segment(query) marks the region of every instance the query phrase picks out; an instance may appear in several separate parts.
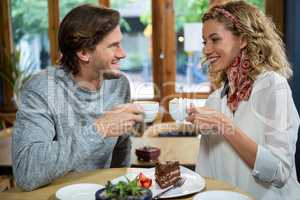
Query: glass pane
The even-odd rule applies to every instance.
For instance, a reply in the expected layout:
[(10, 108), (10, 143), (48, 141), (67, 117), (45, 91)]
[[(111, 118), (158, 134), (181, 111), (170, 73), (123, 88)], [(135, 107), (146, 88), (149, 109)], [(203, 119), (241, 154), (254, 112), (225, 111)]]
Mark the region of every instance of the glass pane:
[(88, 3), (94, 4), (98, 5), (99, 0), (61, 0), (59, 1), (60, 9), (60, 19), (62, 20), (67, 13), (73, 8), (81, 4)]
[(202, 55), (202, 30), (201, 17), (203, 13), (207, 10), (208, 6), (208, 0), (188, 0), (184, 1), (180, 0), (174, 0), (175, 19), (176, 41), (177, 52), (176, 53), (176, 92), (209, 92), (209, 84), (207, 78), (207, 67), (201, 63)]
[(248, 0), (246, 1), (256, 6), (263, 12), (265, 12), (265, 0)]
[(20, 55), (19, 65), (22, 71), (26, 71), (28, 73), (35, 73), (42, 69), (47, 67), (50, 63), (49, 43), (48, 34), (48, 14), (47, 1), (12, 0), (11, 2), (11, 6), (12, 24), (14, 44)]
[[(209, 5), (208, 0), (174, 0), (175, 19), (176, 41), (177, 52), (176, 55), (176, 64), (177, 62), (176, 71), (176, 92), (209, 92), (209, 85), (207, 75), (208, 66), (201, 63), (203, 57), (202, 52), (202, 30), (201, 17), (205, 11), (207, 11)], [(253, 4), (257, 6), (260, 10), (264, 11), (265, 1), (263, 0), (247, 0), (248, 2)], [(220, 3), (222, 1), (215, 1)]]
[(151, 25), (151, 0), (111, 0), (111, 7), (119, 11), (122, 17), (121, 22), (121, 28), (123, 33), (123, 37), (122, 46), (127, 54), (127, 56), (121, 63), (121, 69), (127, 76), (130, 82), (131, 90), (131, 95), (133, 99), (146, 99), (154, 97), (153, 80), (152, 76), (151, 49), (152, 28)]

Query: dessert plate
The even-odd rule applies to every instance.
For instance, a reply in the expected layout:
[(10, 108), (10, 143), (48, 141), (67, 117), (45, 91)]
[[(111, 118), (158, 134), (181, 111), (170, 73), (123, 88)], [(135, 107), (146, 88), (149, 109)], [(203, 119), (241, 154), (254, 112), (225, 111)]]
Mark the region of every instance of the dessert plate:
[(75, 184), (66, 186), (59, 189), (56, 193), (56, 198), (60, 200), (94, 200), (96, 191), (103, 188), (104, 186), (97, 184), (84, 183), (82, 184)]
[(251, 200), (250, 198), (242, 194), (234, 192), (226, 191), (221, 191), (215, 190), (217, 191), (209, 191), (197, 194), (193, 199), (194, 200), (221, 200), (225, 199), (236, 200)]
[[(183, 196), (199, 192), (205, 188), (205, 179), (195, 172), (187, 168), (180, 166), (181, 177), (186, 179), (184, 184), (181, 187), (173, 189), (169, 191), (160, 197), (160, 199), (165, 199)], [(156, 182), (155, 183), (155, 178), (154, 174), (155, 172), (155, 168), (149, 168), (151, 169), (146, 169), (141, 171), (143, 174), (152, 179), (152, 185), (150, 188), (154, 196), (159, 193), (167, 189), (167, 188), (163, 189), (162, 190)], [(140, 173), (129, 173), (124, 176), (116, 177), (118, 178), (112, 180), (112, 183), (115, 184), (119, 182), (119, 181), (123, 181), (127, 182), (126, 177), (130, 180), (132, 180)]]

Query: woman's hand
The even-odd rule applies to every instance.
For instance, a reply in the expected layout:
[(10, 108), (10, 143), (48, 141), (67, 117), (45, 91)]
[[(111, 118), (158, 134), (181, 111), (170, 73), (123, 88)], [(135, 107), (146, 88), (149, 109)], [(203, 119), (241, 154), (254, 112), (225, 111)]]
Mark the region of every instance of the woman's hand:
[[(253, 169), (255, 163), (257, 151), (257, 144), (240, 129), (234, 126), (233, 121), (227, 117), (223, 114), (213, 109), (206, 107), (196, 107), (192, 104), (189, 110), (188, 108), (188, 116), (186, 120), (190, 122), (195, 125), (196, 131), (200, 131), (204, 134), (213, 130), (213, 133), (221, 134), (224, 135), (224, 139), (228, 141), (235, 150), (251, 169)], [(211, 129), (207, 131), (204, 129)]]
[(191, 106), (187, 111), (188, 111), (188, 117), (185, 119), (195, 125), (195, 128), (197, 132), (202, 132), (204, 135), (207, 131), (211, 132), (212, 129), (214, 133), (225, 135), (234, 134), (234, 125), (231, 119), (230, 119), (223, 114), (215, 110), (208, 107), (195, 107), (192, 103)]

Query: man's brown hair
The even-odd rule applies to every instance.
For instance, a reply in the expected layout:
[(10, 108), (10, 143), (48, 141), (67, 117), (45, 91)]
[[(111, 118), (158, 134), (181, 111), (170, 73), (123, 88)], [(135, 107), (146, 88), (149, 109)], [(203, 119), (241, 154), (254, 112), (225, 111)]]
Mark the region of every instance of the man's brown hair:
[(119, 24), (120, 16), (119, 12), (115, 10), (107, 8), (97, 6), (89, 4), (84, 4), (73, 9), (65, 16), (61, 23), (59, 28), (58, 39), (58, 43), (61, 56), (59, 60), (59, 64), (66, 70), (73, 73), (75, 76), (79, 71), (79, 59), (77, 56), (76, 52), (83, 49), (93, 51), (98, 43)]

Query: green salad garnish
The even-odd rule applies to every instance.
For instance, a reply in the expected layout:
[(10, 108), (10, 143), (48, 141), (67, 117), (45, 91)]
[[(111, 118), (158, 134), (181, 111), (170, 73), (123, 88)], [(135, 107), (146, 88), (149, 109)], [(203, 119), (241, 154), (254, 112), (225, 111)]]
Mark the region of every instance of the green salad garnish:
[(122, 181), (121, 181), (116, 184), (112, 184), (109, 180), (108, 183), (106, 185), (106, 195), (108, 198), (115, 199), (125, 199), (130, 196), (141, 196), (143, 188), (142, 189), (139, 185), (138, 187), (138, 177), (131, 181), (126, 177), (127, 181), (128, 182)]

